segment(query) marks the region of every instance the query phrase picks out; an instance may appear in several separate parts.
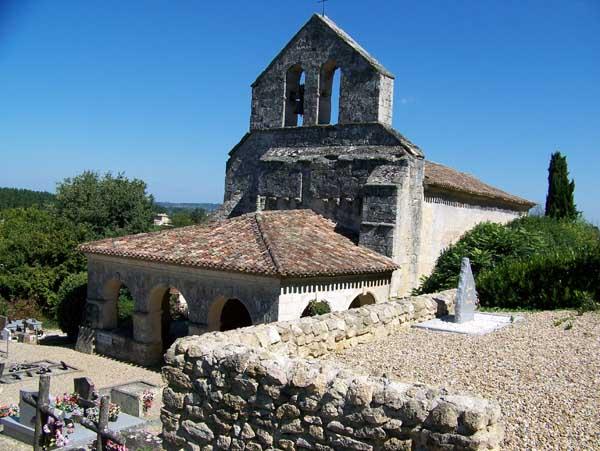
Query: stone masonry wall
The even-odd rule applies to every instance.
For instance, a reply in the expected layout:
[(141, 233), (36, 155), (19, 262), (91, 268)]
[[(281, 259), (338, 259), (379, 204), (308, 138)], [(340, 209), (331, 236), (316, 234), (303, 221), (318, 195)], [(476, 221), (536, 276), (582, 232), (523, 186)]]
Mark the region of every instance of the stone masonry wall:
[(180, 339), (166, 353), (163, 374), (168, 383), (163, 394), (164, 407), (161, 414), (165, 446), (169, 450), (247, 449), (252, 450), (275, 449), (293, 450), (298, 449), (330, 450), (337, 449), (370, 450), (471, 450), (498, 449), (503, 433), (500, 410), (497, 403), (472, 396), (453, 394), (419, 384), (406, 384), (386, 378), (361, 376), (327, 362), (303, 358), (303, 356), (317, 356), (386, 336), (415, 322), (446, 312), (453, 304), (455, 292), (415, 297), (317, 317), (258, 326), (222, 333), (213, 333)]

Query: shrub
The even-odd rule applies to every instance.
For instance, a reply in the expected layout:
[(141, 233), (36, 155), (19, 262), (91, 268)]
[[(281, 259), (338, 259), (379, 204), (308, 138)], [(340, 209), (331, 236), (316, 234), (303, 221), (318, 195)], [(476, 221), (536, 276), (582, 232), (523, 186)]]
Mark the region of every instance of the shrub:
[(558, 252), (535, 255), (525, 259), (509, 259), (494, 268), (480, 273), (477, 279), (477, 285), (480, 301), (483, 306), (511, 308), (520, 307), (540, 309), (579, 308), (588, 308), (591, 302), (590, 298), (600, 299), (600, 287), (597, 282), (600, 278), (600, 253), (597, 249), (593, 251), (578, 252), (562, 250)]
[(321, 315), (332, 312), (329, 304), (326, 300), (319, 301), (315, 299), (315, 300), (310, 301), (308, 305), (302, 313), (301, 317), (309, 317)]
[(430, 293), (457, 287), (462, 257), (469, 257), (474, 275), (483, 270), (492, 268), (507, 257), (519, 257), (531, 255), (543, 244), (543, 236), (539, 233), (533, 232), (521, 227), (510, 228), (500, 224), (485, 222), (478, 225), (463, 235), (459, 241), (449, 247), (441, 254), (431, 275), (422, 279), (422, 283), (416, 294)]
[(12, 320), (15, 319), (25, 319), (34, 318), (38, 320), (44, 320), (44, 315), (43, 313), (35, 301), (22, 299), (6, 300), (0, 297), (0, 315), (6, 316)]
[(81, 272), (69, 276), (65, 278), (58, 291), (57, 298), (58, 300), (55, 309), (55, 313), (59, 326), (63, 332), (65, 332), (72, 341), (76, 340), (79, 327), (83, 321), (85, 304), (87, 295), (87, 272)]
[(456, 287), (460, 270), (460, 264), (463, 257), (469, 257), (474, 275), (479, 283), (478, 274), (493, 271), (499, 264), (508, 265), (507, 260), (521, 261), (525, 264), (528, 259), (539, 259), (546, 255), (546, 260), (563, 256), (566, 260), (576, 255), (593, 255), (600, 244), (600, 231), (596, 227), (581, 220), (575, 221), (561, 220), (545, 217), (523, 217), (504, 225), (489, 223), (481, 223), (467, 233), (456, 243), (450, 246), (441, 254), (431, 275), (423, 278), (421, 287), (415, 291), (419, 294), (433, 292)]

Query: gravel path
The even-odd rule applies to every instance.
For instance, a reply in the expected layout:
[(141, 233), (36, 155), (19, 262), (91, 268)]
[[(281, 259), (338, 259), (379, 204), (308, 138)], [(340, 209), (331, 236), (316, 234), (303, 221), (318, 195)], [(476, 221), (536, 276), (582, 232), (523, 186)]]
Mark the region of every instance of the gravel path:
[(498, 400), (506, 420), (506, 437), (503, 449), (520, 450), (600, 450), (600, 313), (588, 313), (573, 318), (571, 329), (567, 325), (569, 321), (556, 325), (556, 321), (574, 314), (565, 311), (521, 314), (526, 320), (486, 336), (468, 336), (412, 329), (373, 343), (362, 345), (329, 357), (351, 368), (362, 368), (363, 372), (378, 376), (385, 374), (405, 381), (426, 383), (456, 391), (467, 391)]
[[(101, 356), (84, 354), (64, 346), (32, 345), (11, 343), (7, 367), (12, 363), (21, 362), (32, 362), (46, 359), (58, 362), (63, 359), (67, 364), (77, 367), (79, 371), (51, 377), (51, 394), (55, 395), (73, 391), (73, 379), (77, 377), (90, 377), (96, 386), (100, 388), (136, 380), (143, 380), (160, 386), (164, 385), (161, 374), (157, 371), (153, 371), (148, 369)], [(37, 389), (38, 379), (0, 386), (0, 403), (19, 403), (19, 390), (24, 389)], [(23, 447), (17, 442), (0, 433), (0, 450), (9, 449), (14, 450), (31, 449), (31, 446)], [(161, 403), (161, 396), (157, 396), (155, 402)]]

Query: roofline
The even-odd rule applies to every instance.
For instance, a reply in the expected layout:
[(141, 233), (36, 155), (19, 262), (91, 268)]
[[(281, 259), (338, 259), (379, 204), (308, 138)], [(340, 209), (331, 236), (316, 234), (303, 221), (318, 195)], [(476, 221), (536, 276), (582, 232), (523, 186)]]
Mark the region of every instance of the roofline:
[(246, 133), (241, 139), (228, 153), (229, 157), (233, 156), (236, 152), (252, 134), (259, 133), (284, 133), (291, 130), (317, 128), (325, 128), (348, 127), (364, 125), (375, 126), (381, 127), (398, 140), (398, 145), (405, 148), (408, 154), (414, 157), (421, 159), (425, 158), (424, 152), (420, 148), (391, 126), (377, 121), (371, 122), (359, 122), (339, 124), (319, 124), (295, 127), (279, 127), (259, 129), (252, 130)]
[(290, 48), (301, 32), (314, 20), (319, 20), (335, 33), (366, 60), (368, 64), (372, 66), (378, 72), (390, 78), (395, 79), (394, 74), (388, 70), (372, 56), (367, 51), (336, 24), (330, 19), (324, 16), (315, 13), (310, 18), (294, 35), (282, 49), (277, 54), (266, 67), (257, 77), (251, 85), (254, 88), (262, 78), (271, 68), (283, 53)]
[(302, 273), (296, 273), (292, 272), (288, 273), (244, 270), (216, 265), (202, 265), (186, 264), (174, 259), (170, 261), (163, 259), (149, 258), (142, 254), (131, 253), (131, 255), (125, 255), (103, 251), (96, 251), (89, 249), (83, 249), (87, 246), (84, 244), (78, 246), (79, 251), (83, 253), (86, 257), (93, 256), (100, 256), (120, 259), (178, 266), (189, 268), (249, 275), (276, 278), (281, 280), (294, 279), (302, 279), (322, 277), (331, 277), (361, 275), (370, 275), (392, 273), (401, 267), (396, 264), (387, 268), (383, 268), (378, 270), (362, 271), (353, 271)]
[(506, 206), (519, 207), (518, 210), (523, 211), (527, 211), (536, 205), (538, 203), (506, 193), (514, 198), (513, 199), (505, 198), (505, 197), (489, 195), (482, 193), (478, 193), (467, 190), (462, 190), (455, 187), (437, 183), (429, 183), (424, 180), (424, 188), (435, 188), (445, 190), (445, 191), (457, 193), (470, 196), (476, 198), (484, 199), (490, 201), (494, 201), (497, 203), (503, 204)]

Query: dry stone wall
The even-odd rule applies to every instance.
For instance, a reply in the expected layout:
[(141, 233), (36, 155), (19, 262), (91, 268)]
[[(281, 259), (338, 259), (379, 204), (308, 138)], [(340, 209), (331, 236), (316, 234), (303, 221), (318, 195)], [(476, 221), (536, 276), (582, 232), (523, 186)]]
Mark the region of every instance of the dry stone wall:
[(459, 395), (418, 384), (407, 384), (384, 377), (380, 378), (359, 375), (326, 361), (306, 359), (383, 337), (411, 324), (448, 311), (454, 303), (455, 290), (437, 295), (427, 295), (299, 320), (252, 327), (224, 333), (213, 333), (179, 339), (166, 353), (163, 373), (168, 385), (163, 394), (164, 407), (161, 414), (165, 444), (168, 450), (198, 450), (225, 449), (237, 450), (298, 449), (323, 450), (472, 450), (497, 449), (504, 433), (498, 403), (473, 396)]

